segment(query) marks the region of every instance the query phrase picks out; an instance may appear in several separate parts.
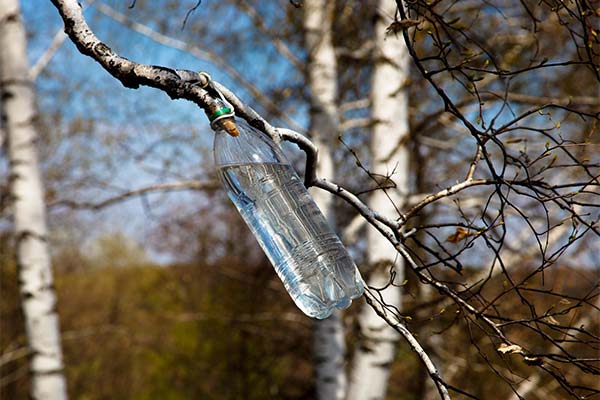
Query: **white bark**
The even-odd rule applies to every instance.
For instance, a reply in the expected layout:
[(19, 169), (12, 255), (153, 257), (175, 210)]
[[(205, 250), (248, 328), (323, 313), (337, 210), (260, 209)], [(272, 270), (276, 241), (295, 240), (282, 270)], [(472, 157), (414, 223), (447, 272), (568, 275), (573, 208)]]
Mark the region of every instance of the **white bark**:
[[(337, 93), (337, 66), (331, 34), (334, 2), (323, 0), (305, 0), (304, 5), (304, 18), (305, 38), (309, 56), (307, 70), (311, 96), (311, 126), (310, 131), (313, 141), (319, 150), (317, 175), (329, 179), (333, 177), (334, 169), (331, 151), (333, 143), (332, 138), (336, 138), (339, 129), (338, 112), (336, 101)], [(335, 311), (329, 318), (315, 322), (314, 339), (314, 351), (317, 397), (322, 400), (336, 400), (344, 398), (346, 389), (346, 377), (344, 369), (345, 347), (344, 329), (342, 323), (340, 311)], [(336, 227), (332, 210), (332, 196), (327, 192), (318, 189), (310, 191), (331, 224)]]
[(36, 145), (37, 133), (33, 124), (35, 111), (33, 82), (29, 79), (26, 46), (26, 37), (21, 18), (18, 0), (0, 0), (0, 75), (2, 102), (2, 115), (6, 137), (9, 160), (17, 259), (23, 310), (26, 323), (26, 332), (31, 354), (30, 368), (31, 378), (31, 395), (33, 399), (60, 400), (67, 398), (63, 367), (58, 318), (55, 308), (56, 304), (47, 239), (47, 229), (45, 219), (44, 193), (40, 175)]
[[(374, 67), (371, 98), (372, 104), (372, 117), (375, 122), (371, 144), (372, 165), (370, 169), (374, 173), (389, 177), (397, 187), (393, 189), (379, 190), (373, 192), (368, 203), (371, 208), (383, 215), (393, 217), (398, 215), (398, 210), (405, 203), (409, 182), (408, 166), (409, 160), (407, 145), (409, 130), (408, 117), (408, 96), (404, 88), (409, 76), (408, 52), (402, 40), (393, 36), (386, 38), (385, 30), (391, 22), (390, 16), (395, 14), (396, 2), (392, 0), (380, 0), (377, 9), (379, 13), (375, 28), (376, 40), (376, 63)], [(348, 400), (385, 399), (390, 368), (395, 356), (395, 348), (400, 335), (374, 312), (370, 306), (364, 306), (359, 317), (362, 341), (355, 351), (354, 355), (348, 395)], [(403, 281), (404, 271), (403, 260), (387, 239), (379, 232), (370, 226), (367, 233), (368, 247), (368, 261), (374, 267), (367, 284), (377, 288), (384, 287), (390, 281), (390, 268), (392, 264), (396, 274), (395, 283), (399, 284)], [(401, 292), (398, 287), (389, 285), (381, 294), (385, 303), (401, 310)], [(388, 187), (391, 182), (386, 182), (382, 179), (380, 183)]]

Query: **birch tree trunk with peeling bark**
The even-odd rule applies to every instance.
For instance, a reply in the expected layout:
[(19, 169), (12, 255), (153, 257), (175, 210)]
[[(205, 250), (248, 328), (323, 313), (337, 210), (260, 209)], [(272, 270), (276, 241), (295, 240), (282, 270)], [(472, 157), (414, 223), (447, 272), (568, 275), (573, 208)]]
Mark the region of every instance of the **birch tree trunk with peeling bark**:
[(47, 238), (46, 214), (44, 200), (44, 191), (41, 179), (36, 148), (37, 134), (34, 124), (35, 113), (34, 85), (28, 74), (27, 45), (18, 0), (0, 0), (0, 74), (1, 112), (6, 138), (10, 172), (10, 183), (13, 209), (17, 263), (19, 270), (19, 282), (28, 343), (30, 352), (31, 398), (38, 400), (62, 400), (67, 398), (63, 366), (59, 326)]
[[(376, 42), (375, 59), (371, 92), (372, 106), (372, 117), (374, 124), (371, 142), (371, 172), (377, 174), (379, 186), (389, 188), (373, 191), (368, 202), (370, 208), (390, 218), (397, 216), (407, 196), (409, 181), (408, 167), (409, 157), (407, 145), (409, 130), (408, 99), (407, 92), (404, 88), (409, 77), (409, 54), (402, 39), (392, 36), (386, 37), (386, 31), (396, 10), (396, 2), (392, 0), (380, 0), (377, 8), (378, 14), (375, 29)], [(361, 342), (355, 349), (349, 385), (348, 400), (385, 399), (390, 368), (395, 356), (395, 348), (400, 335), (374, 312), (372, 308), (365, 304), (359, 316), (359, 323), (361, 334)], [(369, 263), (373, 268), (367, 285), (377, 288), (385, 287), (390, 281), (392, 267), (395, 274), (394, 284), (398, 285), (403, 281), (404, 271), (404, 262), (392, 245), (370, 225), (367, 234), (368, 247), (367, 254)], [(398, 286), (390, 285), (381, 292), (383, 302), (401, 310), (401, 292)]]
[[(309, 55), (307, 69), (308, 79), (311, 95), (311, 120), (310, 133), (314, 143), (319, 149), (319, 159), (317, 175), (326, 178), (332, 178), (334, 174), (333, 158), (331, 153), (334, 139), (339, 131), (339, 121), (336, 101), (337, 95), (337, 65), (335, 52), (332, 40), (332, 29), (334, 2), (323, 0), (305, 0), (304, 5), (304, 25), (306, 46)], [(329, 318), (315, 322), (314, 333), (314, 355), (317, 397), (322, 400), (339, 400), (344, 399), (347, 383), (344, 367), (345, 351), (345, 338), (340, 311), (336, 310)], [(332, 196), (323, 190), (313, 189), (311, 193), (326, 218), (335, 229), (335, 221), (332, 205)]]

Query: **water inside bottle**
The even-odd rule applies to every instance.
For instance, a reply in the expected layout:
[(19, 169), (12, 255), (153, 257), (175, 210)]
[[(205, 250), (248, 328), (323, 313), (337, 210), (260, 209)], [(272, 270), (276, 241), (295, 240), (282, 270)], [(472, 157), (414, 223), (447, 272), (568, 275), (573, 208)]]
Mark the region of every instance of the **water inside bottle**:
[(290, 165), (274, 163), (222, 165), (219, 169), (220, 177), (230, 190), (230, 197), (259, 242), (298, 307), (309, 316), (321, 319), (330, 315), (335, 308), (347, 308), (352, 300), (360, 296), (364, 289), (362, 279), (353, 261)]

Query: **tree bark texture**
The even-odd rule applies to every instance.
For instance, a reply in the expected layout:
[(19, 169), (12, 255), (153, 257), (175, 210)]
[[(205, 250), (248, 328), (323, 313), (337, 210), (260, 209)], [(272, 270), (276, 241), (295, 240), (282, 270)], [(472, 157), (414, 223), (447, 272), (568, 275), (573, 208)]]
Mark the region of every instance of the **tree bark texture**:
[[(371, 95), (374, 126), (371, 141), (371, 152), (372, 162), (370, 170), (375, 176), (379, 185), (385, 188), (373, 192), (368, 202), (370, 208), (388, 217), (395, 217), (405, 202), (409, 187), (409, 176), (408, 171), (409, 157), (407, 145), (409, 131), (408, 98), (405, 86), (409, 76), (409, 56), (403, 41), (393, 36), (386, 36), (386, 29), (391, 22), (390, 16), (395, 15), (396, 3), (392, 0), (380, 0), (377, 9), (379, 14), (375, 25), (376, 48)], [(387, 389), (387, 384), (399, 334), (377, 315), (371, 307), (365, 305), (359, 316), (359, 324), (361, 332), (361, 343), (355, 350), (349, 386), (348, 400), (384, 399)], [(392, 269), (395, 273), (394, 285), (402, 284), (404, 273), (404, 262), (390, 242), (370, 225), (367, 232), (368, 250), (368, 261), (373, 268), (367, 285), (377, 288), (385, 287), (390, 281)], [(401, 309), (401, 290), (398, 286), (390, 285), (381, 292), (383, 301), (394, 308)]]
[(0, 0), (0, 72), (1, 112), (7, 143), (14, 222), (16, 251), (23, 311), (26, 323), (26, 334), (31, 353), (30, 363), (31, 385), (31, 395), (33, 399), (60, 400), (67, 398), (63, 366), (59, 326), (47, 238), (46, 214), (44, 200), (44, 191), (41, 179), (36, 148), (37, 133), (34, 124), (35, 113), (34, 86), (28, 74), (27, 43), (18, 0)]
[[(337, 137), (339, 126), (337, 103), (337, 68), (335, 52), (332, 40), (333, 3), (325, 0), (305, 0), (304, 5), (304, 25), (307, 50), (309, 55), (307, 69), (308, 79), (311, 95), (311, 117), (310, 134), (319, 151), (317, 173), (318, 177), (332, 178), (334, 174), (332, 153), (333, 147), (333, 138)], [(346, 347), (341, 312), (337, 310), (328, 318), (314, 323), (314, 352), (317, 398), (323, 400), (339, 400), (344, 398), (347, 384), (344, 366)], [(324, 190), (311, 190), (312, 195), (330, 223), (335, 229), (335, 220), (332, 208), (332, 196)]]

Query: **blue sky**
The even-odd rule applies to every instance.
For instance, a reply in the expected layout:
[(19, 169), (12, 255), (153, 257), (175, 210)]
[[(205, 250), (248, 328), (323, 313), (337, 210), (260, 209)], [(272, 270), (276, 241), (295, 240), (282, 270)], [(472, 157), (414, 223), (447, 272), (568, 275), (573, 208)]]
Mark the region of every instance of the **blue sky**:
[[(72, 43), (66, 42), (59, 50), (47, 72), (38, 79), (39, 106), (42, 111), (61, 112), (65, 124), (77, 118), (87, 118), (95, 121), (96, 132), (82, 139), (80, 150), (67, 144), (61, 150), (65, 155), (77, 151), (99, 152), (108, 158), (118, 159), (117, 168), (105, 170), (102, 163), (91, 164), (99, 174), (110, 177), (110, 182), (115, 188), (94, 189), (79, 192), (88, 200), (97, 200), (119, 190), (179, 179), (203, 178), (212, 171), (212, 160), (210, 154), (212, 135), (203, 112), (193, 104), (181, 100), (173, 101), (165, 94), (155, 89), (143, 88), (133, 90), (125, 88), (90, 59), (79, 54)], [(122, 55), (135, 61), (171, 67), (198, 70), (204, 69), (235, 91), (243, 100), (260, 110), (260, 106), (252, 101), (248, 93), (217, 68), (184, 52), (163, 46), (117, 23), (100, 13), (91, 6), (86, 11), (86, 16), (97, 36)], [(299, 83), (299, 72), (293, 73), (289, 63), (282, 57), (278, 57), (271, 44), (250, 40), (240, 43), (244, 51), (230, 62), (249, 80), (262, 89)], [(86, 222), (93, 233), (115, 230), (129, 234), (144, 242), (153, 226), (140, 199), (136, 199), (96, 214), (87, 213)], [(62, 24), (56, 11), (49, 1), (30, 0), (22, 2), (27, 27), (31, 29), (29, 47), (32, 64), (43, 53)], [(208, 14), (208, 0), (192, 16), (191, 22), (184, 32), (174, 29), (172, 34), (185, 36), (197, 45), (204, 45), (205, 37), (195, 33), (193, 26), (206, 29), (214, 34), (229, 33), (224, 29), (231, 29), (233, 34), (252, 23), (248, 18), (230, 8), (223, 11), (227, 23), (211, 23), (217, 16)], [(148, 165), (137, 162), (131, 154), (122, 149), (126, 146), (139, 150), (156, 142), (166, 133), (171, 138), (156, 146)], [(185, 204), (190, 205), (198, 199), (193, 194), (177, 192), (169, 196), (167, 202), (154, 202), (159, 212), (162, 205)], [(462, 158), (474, 152), (474, 143), (466, 134), (451, 156)], [(140, 8), (128, 10), (129, 1), (117, 0), (104, 1), (135, 19), (143, 15)], [(298, 107), (292, 111), (293, 117), (307, 127), (307, 109), (299, 98)], [(173, 173), (156, 173), (148, 169), (161, 169), (168, 160), (176, 160), (180, 176)], [(483, 119), (487, 120), (498, 111), (497, 107), (485, 106)], [(265, 18), (274, 20), (279, 7), (285, 6), (287, 2), (273, 4), (273, 14), (265, 13)], [(183, 15), (174, 14), (167, 22), (179, 28)], [(544, 125), (552, 126), (545, 116), (534, 115), (535, 124), (544, 119)], [(440, 163), (437, 167), (446, 179), (446, 165)], [(472, 111), (466, 115), (475, 123), (477, 112)], [(506, 109), (499, 120), (510, 118), (510, 111)], [(61, 214), (50, 219), (60, 226)], [(193, 5), (196, 1), (181, 1), (182, 9), (188, 4)], [(443, 133), (454, 137), (458, 134), (449, 129)], [(139, 19), (155, 29), (157, 24)], [(440, 188), (449, 183), (440, 177)], [(160, 0), (151, 4), (163, 4)], [(116, 142), (118, 146), (107, 146)]]
[[(39, 110), (61, 113), (64, 125), (78, 118), (93, 119), (96, 132), (92, 135), (83, 135), (85, 143), (75, 146), (70, 142), (56, 148), (56, 159), (75, 151), (97, 152), (107, 157), (120, 157), (117, 168), (105, 172), (103, 163), (92, 163), (90, 168), (95, 168), (100, 176), (108, 177), (113, 188), (95, 189), (78, 192), (87, 201), (97, 201), (119, 191), (156, 183), (169, 182), (179, 179), (207, 179), (207, 171), (212, 171), (212, 158), (210, 154), (212, 135), (203, 111), (193, 104), (182, 100), (173, 101), (165, 94), (152, 88), (126, 89), (91, 59), (78, 53), (74, 45), (67, 40), (56, 53), (50, 66), (37, 80)], [(181, 69), (204, 70), (232, 89), (243, 99), (259, 110), (259, 105), (252, 104), (248, 93), (217, 68), (184, 52), (157, 44), (152, 40), (125, 27), (100, 13), (92, 6), (85, 9), (86, 18), (98, 37), (123, 56), (139, 62)], [(79, 221), (88, 226), (88, 240), (103, 232), (121, 231), (145, 243), (153, 225), (148, 219), (148, 213), (140, 199), (134, 199), (97, 213), (82, 212)], [(62, 22), (50, 1), (22, 1), (22, 9), (26, 25), (29, 30), (29, 50), (30, 64), (34, 63), (47, 48), (55, 34), (61, 30)], [(236, 67), (251, 81), (259, 87), (282, 84), (288, 68), (287, 61), (282, 59), (267, 66), (246, 60)], [(149, 162), (139, 163), (126, 153), (103, 148), (104, 144), (122, 141), (130, 148), (141, 149), (159, 143)], [(153, 204), (158, 215), (163, 207), (173, 203), (198, 200), (193, 193), (176, 192)], [(160, 169), (162, 164), (175, 156), (183, 168), (183, 174), (156, 173), (148, 169)], [(136, 19), (136, 9), (128, 11), (125, 2), (105, 2)], [(63, 228), (64, 213), (60, 212), (50, 214), (50, 224)], [(248, 59), (261, 59), (260, 48), (249, 49)], [(190, 18), (206, 19), (205, 8), (200, 7)], [(306, 121), (306, 110), (299, 108), (294, 117), (299, 121)], [(176, 139), (161, 142), (160, 138), (166, 134)], [(250, 21), (236, 20), (242, 27)], [(181, 136), (188, 142), (177, 140)]]

